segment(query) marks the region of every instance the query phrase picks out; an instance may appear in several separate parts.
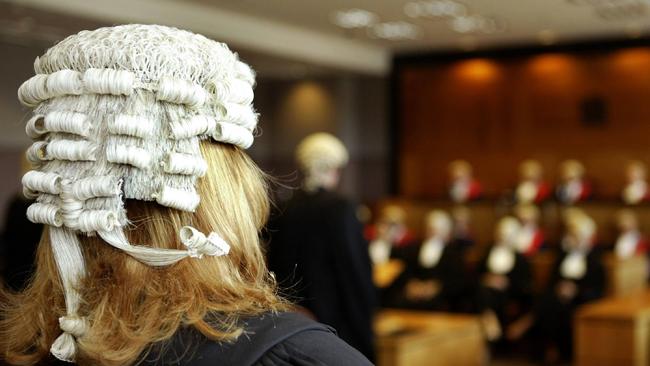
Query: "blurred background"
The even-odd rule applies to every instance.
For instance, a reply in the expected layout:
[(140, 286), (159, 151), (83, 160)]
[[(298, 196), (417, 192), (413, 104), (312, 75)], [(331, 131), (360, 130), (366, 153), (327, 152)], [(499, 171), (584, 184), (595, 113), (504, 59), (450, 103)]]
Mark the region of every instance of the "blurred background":
[[(629, 163), (640, 165), (645, 183), (645, 164), (650, 163), (650, 0), (328, 0), (55, 0), (6, 0), (0, 2), (0, 107), (3, 128), (0, 137), (0, 207), (6, 207), (20, 190), (21, 159), (30, 142), (23, 125), (31, 114), (17, 102), (16, 91), (33, 73), (33, 60), (52, 44), (80, 30), (124, 23), (157, 23), (191, 30), (226, 43), (257, 71), (255, 106), (260, 115), (259, 135), (249, 153), (262, 168), (283, 183), (275, 192), (281, 200), (300, 184), (293, 156), (296, 144), (306, 136), (322, 130), (338, 136), (349, 149), (350, 161), (344, 172), (340, 191), (365, 206), (360, 217), (371, 227), (386, 206), (398, 206), (405, 211), (401, 220), (415, 239), (425, 239), (425, 214), (435, 208), (451, 211), (456, 225), (468, 225), (475, 248), (486, 248), (493, 240), (493, 230), (500, 217), (513, 213), (522, 177), (521, 163), (533, 158), (542, 169), (548, 195), (537, 202), (540, 226), (544, 228), (547, 248), (558, 248), (567, 228), (562, 222), (563, 208), (576, 204), (597, 222), (597, 242), (608, 250), (614, 250), (620, 229), (617, 218), (622, 208), (631, 208), (641, 232), (650, 228), (650, 206), (645, 195), (632, 203), (623, 192), (630, 182)], [(624, 364), (650, 364), (650, 317), (639, 318), (650, 306), (650, 298), (644, 295), (625, 316), (632, 322), (643, 318), (644, 327), (628, 331), (643, 337), (625, 339), (627, 359), (610, 350), (592, 359), (582, 353), (581, 364), (620, 362)], [(639, 264), (608, 264), (609, 295), (626, 295), (645, 288), (647, 281), (647, 260)], [(568, 179), (563, 164), (568, 158), (579, 161), (581, 175), (589, 184), (583, 197), (567, 203), (555, 189)], [(470, 167), (470, 175), (481, 185), (476, 197), (457, 198), (453, 193), (454, 173), (449, 164), (460, 159)], [(543, 258), (537, 266), (541, 284), (548, 276), (551, 259)], [(603, 344), (587, 346), (597, 349), (616, 337), (618, 330), (602, 335)], [(6, 222), (6, 210), (0, 210), (0, 222)], [(618, 303), (607, 309), (629, 309)], [(380, 358), (381, 364), (401, 364)], [(469, 253), (469, 262), (476, 261), (477, 255)], [(448, 360), (441, 364), (467, 364)]]

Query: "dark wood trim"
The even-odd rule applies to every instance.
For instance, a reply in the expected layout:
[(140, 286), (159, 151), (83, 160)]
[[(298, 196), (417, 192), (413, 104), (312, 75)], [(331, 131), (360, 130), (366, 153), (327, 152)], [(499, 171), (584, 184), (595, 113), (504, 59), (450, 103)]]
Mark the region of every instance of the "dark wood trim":
[(401, 114), (401, 107), (399, 91), (400, 89), (400, 78), (401, 74), (400, 65), (393, 59), (389, 81), (389, 86), (388, 91), (389, 97), (388, 101), (389, 115), (388, 141), (389, 163), (389, 183), (388, 187), (390, 195), (395, 196), (400, 192), (399, 165), (400, 139), (399, 119)]
[(447, 62), (469, 58), (496, 58), (500, 59), (522, 57), (537, 54), (555, 52), (566, 52), (586, 54), (593, 53), (599, 53), (613, 51), (618, 49), (636, 47), (646, 47), (650, 46), (650, 37), (644, 37), (635, 39), (625, 38), (604, 39), (570, 43), (563, 43), (549, 46), (535, 45), (524, 45), (493, 48), (489, 48), (473, 51), (449, 50), (427, 52), (397, 53), (393, 58), (393, 73), (395, 68), (407, 64), (411, 65), (431, 63)]

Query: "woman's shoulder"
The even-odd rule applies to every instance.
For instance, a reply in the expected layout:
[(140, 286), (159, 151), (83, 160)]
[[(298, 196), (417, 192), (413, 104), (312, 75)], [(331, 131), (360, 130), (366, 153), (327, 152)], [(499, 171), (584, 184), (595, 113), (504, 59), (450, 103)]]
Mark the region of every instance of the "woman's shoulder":
[(346, 343), (332, 332), (315, 329), (309, 329), (296, 334), (277, 344), (263, 355), (255, 365), (298, 365), (302, 366), (323, 365), (371, 365), (373, 364), (358, 351)]
[[(314, 321), (298, 313), (284, 312), (280, 313), (270, 313), (246, 319), (243, 324), (244, 332), (237, 340), (231, 343), (218, 343), (203, 339), (197, 347), (197, 332), (193, 329), (176, 336), (170, 345), (166, 345), (164, 354), (153, 355), (142, 365), (165, 365), (210, 366), (219, 364), (230, 365), (263, 365), (267, 366), (280, 365), (372, 365), (369, 361), (357, 351), (338, 338), (332, 328)], [(188, 352), (188, 344), (195, 344), (194, 349)], [(188, 355), (180, 360), (178, 354)]]

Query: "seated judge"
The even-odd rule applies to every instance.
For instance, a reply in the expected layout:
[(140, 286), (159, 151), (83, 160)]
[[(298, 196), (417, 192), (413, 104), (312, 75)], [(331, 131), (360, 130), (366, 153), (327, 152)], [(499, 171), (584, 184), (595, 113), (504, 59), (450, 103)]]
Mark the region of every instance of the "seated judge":
[(457, 203), (464, 203), (478, 199), (482, 193), (481, 183), (473, 177), (473, 169), (470, 163), (464, 160), (455, 160), (449, 164), (449, 170), (450, 184), (449, 193), (451, 200)]
[(619, 232), (614, 249), (616, 256), (620, 259), (626, 259), (636, 255), (641, 255), (647, 252), (648, 249), (646, 240), (640, 232), (638, 220), (634, 212), (628, 209), (623, 209), (617, 215), (617, 225)]
[(400, 207), (395, 205), (387, 205), (381, 211), (378, 219), (374, 226), (369, 227), (366, 231), (366, 237), (370, 242), (368, 250), (373, 265), (380, 265), (385, 264), (392, 259), (401, 258), (401, 251), (413, 242), (413, 237), (406, 224), (406, 211)]
[(584, 166), (581, 162), (571, 159), (573, 160), (567, 160), (562, 163), (560, 169), (561, 182), (556, 189), (556, 195), (559, 202), (567, 205), (571, 205), (585, 200), (589, 198), (591, 194), (591, 186), (585, 178), (585, 170)]
[(398, 278), (388, 290), (386, 306), (422, 310), (441, 310), (450, 311), (455, 309), (464, 288), (464, 279), (463, 262), (460, 248), (451, 242), (452, 222), (448, 214), (440, 210), (433, 210), (425, 217), (425, 239), (421, 244), (412, 246), (405, 252), (406, 268)]
[(361, 224), (356, 215), (356, 206), (336, 192), (340, 177), (340, 171), (348, 162), (348, 152), (340, 140), (328, 133), (316, 133), (305, 138), (296, 148), (296, 158), (304, 177), (303, 187), (283, 206), (279, 215), (269, 226), (271, 237), (269, 248), (269, 266), (283, 290), (301, 306), (303, 310), (319, 321), (335, 328), (341, 338), (372, 360), (374, 356), (372, 318), (377, 299), (371, 275), (371, 266)]
[(531, 159), (522, 162), (519, 168), (520, 176), (520, 180), (516, 188), (515, 194), (515, 198), (518, 203), (532, 203), (537, 204), (541, 203), (548, 198), (551, 192), (551, 189), (549, 185), (543, 178), (543, 169), (540, 163), (536, 160)]
[(565, 215), (566, 233), (561, 244), (561, 251), (551, 273), (551, 277), (548, 286), (537, 307), (536, 316), (536, 321), (541, 337), (539, 344), (547, 361), (571, 360), (572, 355), (572, 322), (575, 311), (580, 305), (599, 299), (604, 295), (605, 287), (605, 271), (601, 261), (601, 251), (594, 246), (596, 231), (596, 226), (593, 220), (580, 209), (571, 209)]
[(516, 245), (517, 251), (527, 257), (532, 257), (541, 249), (544, 243), (544, 234), (542, 229), (539, 224), (539, 219), (540, 213), (538, 208), (531, 204), (521, 204), (516, 206), (514, 212), (521, 225), (516, 237)]
[(529, 310), (532, 302), (532, 277), (530, 265), (526, 257), (518, 252), (516, 246), (516, 239), (521, 226), (515, 217), (504, 217), (498, 222), (495, 232), (495, 243), (489, 250), (487, 254), (481, 261), (478, 268), (480, 283), (478, 291), (478, 304), (481, 317), (488, 340), (493, 341), (499, 340), (505, 327), (520, 316)]
[(649, 201), (650, 199), (650, 189), (648, 189), (648, 184), (646, 178), (646, 167), (644, 163), (640, 161), (631, 161), (626, 167), (625, 173), (626, 175), (626, 184), (622, 192), (622, 198), (625, 203), (631, 205)]

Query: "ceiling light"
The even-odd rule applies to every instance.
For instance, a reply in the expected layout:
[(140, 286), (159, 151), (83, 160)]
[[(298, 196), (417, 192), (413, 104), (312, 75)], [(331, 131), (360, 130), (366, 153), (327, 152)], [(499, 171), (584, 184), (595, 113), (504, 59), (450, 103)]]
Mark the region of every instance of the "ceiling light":
[(377, 22), (378, 16), (371, 12), (366, 10), (354, 8), (355, 9), (351, 9), (339, 11), (334, 14), (333, 21), (335, 24), (341, 27), (350, 29), (355, 28), (362, 28), (367, 27)]
[(620, 2), (622, 0), (565, 0), (569, 3), (574, 5), (583, 6), (597, 6), (604, 5), (616, 2)]
[(506, 25), (502, 22), (497, 21), (496, 19), (492, 18), (483, 17), (480, 27), (480, 30), (484, 33), (495, 33), (502, 32), (506, 30)]
[(404, 8), (404, 12), (409, 16), (414, 18), (421, 17), (455, 17), (464, 15), (468, 12), (466, 6), (458, 2), (450, 0), (431, 0), (427, 1), (418, 1), (407, 3)]
[(631, 0), (614, 3), (608, 3), (593, 7), (595, 12), (600, 18), (607, 20), (620, 20), (638, 18), (644, 18), (648, 13), (648, 9), (649, 3), (645, 1), (635, 0)]
[(414, 39), (418, 37), (419, 33), (418, 28), (414, 25), (410, 23), (402, 21), (396, 21), (390, 22), (381, 23), (374, 25), (371, 29), (371, 35), (380, 38), (390, 40), (397, 40)]
[(451, 28), (455, 31), (461, 33), (469, 33), (477, 31), (479, 27), (479, 23), (480, 19), (475, 16), (463, 16), (455, 18), (451, 21)]
[(478, 82), (488, 82), (494, 79), (500, 75), (499, 65), (493, 61), (488, 59), (476, 58), (462, 61), (456, 64), (453, 69), (455, 74), (459, 77), (467, 81)]

